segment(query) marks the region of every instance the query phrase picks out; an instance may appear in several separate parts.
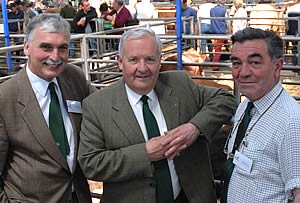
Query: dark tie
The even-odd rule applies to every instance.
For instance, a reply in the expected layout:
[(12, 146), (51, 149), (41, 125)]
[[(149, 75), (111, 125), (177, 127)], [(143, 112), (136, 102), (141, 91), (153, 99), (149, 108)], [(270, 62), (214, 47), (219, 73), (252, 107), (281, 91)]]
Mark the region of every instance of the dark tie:
[[(233, 155), (235, 152), (239, 147), (244, 137), (249, 124), (251, 119), (251, 110), (254, 106), (252, 102), (248, 102), (247, 107), (245, 111), (244, 116), (238, 128), (234, 144), (232, 152)], [(231, 157), (225, 161), (223, 170), (224, 172), (223, 176), (224, 178), (224, 182), (222, 192), (221, 203), (227, 203), (228, 189), (229, 184), (232, 173), (235, 165), (233, 163), (233, 158)]]
[[(163, 159), (163, 160), (153, 162), (155, 173), (156, 183), (157, 203), (173, 203), (174, 201), (172, 184), (171, 179), (171, 177), (168, 164), (167, 159)], [(147, 100), (148, 100), (148, 96), (145, 95), (141, 97), (141, 101), (143, 102), (143, 112), (144, 120), (148, 136), (148, 140), (154, 137), (160, 136), (158, 125), (154, 116), (149, 107)]]
[(57, 145), (66, 160), (67, 155), (69, 155), (70, 150), (67, 138), (63, 120), (59, 103), (58, 97), (55, 90), (55, 83), (51, 82), (48, 87), (50, 91), (51, 101), (50, 100), (49, 111), (49, 128), (52, 134)]

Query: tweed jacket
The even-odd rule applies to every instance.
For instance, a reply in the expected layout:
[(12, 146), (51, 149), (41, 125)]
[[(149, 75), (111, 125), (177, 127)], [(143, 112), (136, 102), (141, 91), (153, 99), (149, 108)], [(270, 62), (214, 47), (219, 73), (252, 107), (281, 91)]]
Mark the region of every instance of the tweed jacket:
[[(102, 203), (112, 202), (117, 203), (155, 203), (155, 181), (153, 168), (146, 152), (144, 137), (128, 100), (123, 79), (115, 84), (91, 95), (83, 101), (83, 117), (78, 159), (85, 175), (91, 179), (104, 182), (104, 189)], [(233, 96), (225, 90), (196, 85), (187, 75), (180, 71), (160, 73), (159, 77), (154, 90), (156, 93), (169, 130), (188, 122), (195, 124), (201, 131), (202, 135), (178, 157), (174, 159), (175, 167), (181, 187), (185, 192), (190, 203), (216, 203), (214, 181), (211, 169), (208, 146), (208, 140), (216, 133), (223, 123), (228, 122), (234, 113), (237, 105)]]
[[(77, 113), (69, 113), (74, 133), (75, 152), (73, 170), (72, 174), (67, 163), (57, 146), (44, 118), (38, 102), (32, 88), (25, 69), (18, 72), (14, 77), (0, 85), (0, 178), (0, 202), (43, 203), (65, 203), (69, 201), (72, 194), (72, 190), (76, 192), (80, 203), (91, 203), (91, 197), (87, 181), (82, 172), (76, 160), (78, 148), (81, 118), (81, 114)], [(85, 79), (84, 75), (79, 67), (68, 64), (57, 79), (62, 93), (64, 102), (67, 100), (81, 101), (95, 90)]]

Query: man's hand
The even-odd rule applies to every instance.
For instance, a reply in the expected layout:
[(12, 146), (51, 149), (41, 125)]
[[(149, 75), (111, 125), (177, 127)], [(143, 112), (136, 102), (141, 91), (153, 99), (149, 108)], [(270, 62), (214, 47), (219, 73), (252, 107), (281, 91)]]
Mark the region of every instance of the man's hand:
[(167, 136), (157, 136), (159, 137), (155, 137), (146, 142), (146, 149), (148, 153), (149, 159), (152, 161), (156, 161), (161, 160), (167, 158), (166, 156), (165, 158), (165, 153), (166, 153), (168, 149), (167, 145), (172, 141), (172, 138)]
[(165, 153), (164, 155), (169, 159), (174, 159), (175, 157), (180, 155), (180, 152), (187, 148), (195, 142), (199, 136), (200, 132), (198, 128), (194, 125), (191, 123), (187, 123), (176, 127), (176, 128), (169, 131), (164, 135), (169, 138), (170, 138), (171, 142), (161, 142), (162, 146), (166, 146), (168, 149)]
[(167, 158), (169, 159), (173, 159), (177, 156), (179, 156), (181, 151), (182, 151), (194, 143), (197, 139), (200, 133), (199, 129), (194, 125), (190, 123), (188, 123), (177, 127), (165, 133), (165, 135), (153, 138), (146, 142), (146, 149), (148, 153), (149, 158), (151, 161), (155, 161)]
[(84, 26), (86, 21), (86, 17), (82, 17), (77, 23), (78, 26)]

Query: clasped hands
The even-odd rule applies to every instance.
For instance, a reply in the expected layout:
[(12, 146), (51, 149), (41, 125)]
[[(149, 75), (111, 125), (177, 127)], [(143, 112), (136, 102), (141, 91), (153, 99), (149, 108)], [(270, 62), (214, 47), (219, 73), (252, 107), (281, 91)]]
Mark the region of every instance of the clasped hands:
[(174, 159), (175, 157), (180, 155), (180, 152), (184, 150), (194, 143), (198, 137), (200, 133), (199, 129), (194, 125), (191, 123), (187, 123), (179, 126), (167, 132), (165, 132), (165, 135), (161, 136), (155, 137), (146, 142), (146, 149), (150, 160), (152, 161), (156, 161), (167, 158), (168, 159)]
[(78, 26), (84, 26), (86, 21), (86, 17), (82, 17), (77, 23)]

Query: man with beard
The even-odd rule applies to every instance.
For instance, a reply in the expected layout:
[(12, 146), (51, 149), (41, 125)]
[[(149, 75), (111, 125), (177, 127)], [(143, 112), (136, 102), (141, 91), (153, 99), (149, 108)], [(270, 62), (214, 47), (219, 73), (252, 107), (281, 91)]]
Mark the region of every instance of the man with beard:
[(28, 58), (28, 62), (25, 68), (19, 71), (14, 77), (0, 85), (0, 203), (10, 202), (54, 203), (64, 203), (68, 202), (77, 203), (92, 203), (87, 181), (76, 160), (78, 147), (81, 116), (81, 101), (95, 90), (86, 80), (80, 68), (73, 65), (67, 64), (70, 38), (70, 24), (57, 14), (42, 14), (33, 18), (28, 26), (24, 42), (24, 52)]

